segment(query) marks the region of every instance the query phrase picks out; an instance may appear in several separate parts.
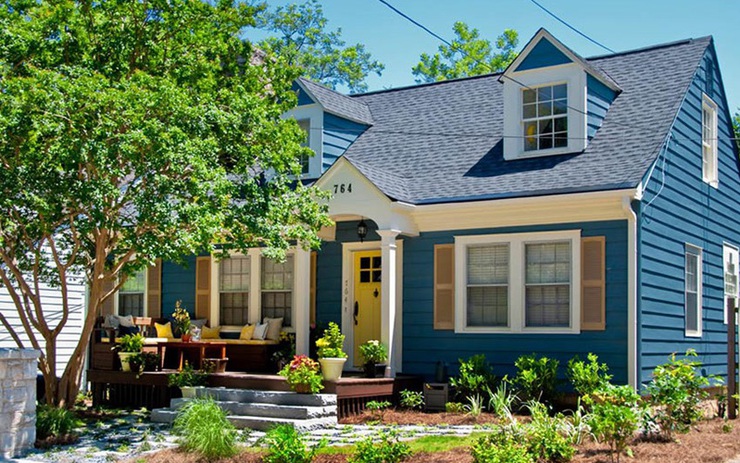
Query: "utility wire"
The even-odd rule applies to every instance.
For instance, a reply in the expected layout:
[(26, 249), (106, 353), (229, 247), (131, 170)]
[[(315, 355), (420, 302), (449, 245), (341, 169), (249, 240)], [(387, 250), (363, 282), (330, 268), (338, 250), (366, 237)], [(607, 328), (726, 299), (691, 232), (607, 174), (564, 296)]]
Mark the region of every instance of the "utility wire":
[(617, 52), (595, 40), (579, 30), (562, 19), (535, 0), (529, 0), (538, 7), (558, 21), (573, 31), (587, 40), (611, 53), (615, 54)]
[[(396, 13), (405, 19), (418, 27), (422, 29), (434, 37), (447, 45), (447, 46), (452, 47), (452, 44), (448, 41), (425, 26), (404, 13), (399, 10), (388, 2), (384, 0), (379, 0), (379, 2), (383, 4)], [(490, 66), (487, 66), (490, 72)], [(486, 64), (485, 62), (481, 64)]]

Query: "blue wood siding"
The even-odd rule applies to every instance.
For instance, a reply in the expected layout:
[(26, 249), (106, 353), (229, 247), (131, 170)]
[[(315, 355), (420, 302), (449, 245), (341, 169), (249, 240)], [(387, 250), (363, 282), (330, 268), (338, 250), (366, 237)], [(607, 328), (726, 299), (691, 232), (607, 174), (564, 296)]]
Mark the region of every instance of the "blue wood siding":
[(572, 61), (548, 40), (543, 38), (535, 46), (520, 64), (515, 71), (521, 71), (570, 63)]
[(323, 149), (322, 166), (322, 173), (326, 171), (347, 149), (368, 127), (365, 125), (343, 119), (328, 113), (324, 113)]
[(292, 90), (298, 94), (298, 99), (297, 106), (309, 105), (315, 103), (308, 95), (295, 81), (292, 85)]
[[(732, 131), (726, 99), (717, 67), (714, 49), (710, 46), (678, 114), (672, 133), (672, 139), (657, 161), (651, 177), (646, 182), (646, 191), (641, 205), (639, 237), (639, 300), (638, 325), (639, 379), (644, 382), (649, 380), (652, 369), (674, 352), (682, 353), (689, 348), (696, 349), (707, 374), (724, 374), (726, 370), (726, 326), (723, 322), (723, 242), (740, 246), (740, 236), (737, 213), (740, 208), (740, 177), (736, 152), (731, 141)], [(685, 337), (684, 280), (685, 263), (684, 248), (686, 242), (702, 248), (703, 274), (703, 334), (701, 338)], [(702, 94), (707, 88), (713, 92), (712, 98), (718, 106), (718, 129), (719, 187), (715, 189), (702, 181)], [(714, 84), (706, 85), (708, 69)]]
[(162, 271), (162, 317), (167, 318), (171, 317), (174, 311), (176, 301), (181, 300), (182, 306), (186, 308), (192, 317), (195, 315), (195, 276), (196, 256), (188, 256), (183, 259), (183, 263), (179, 264), (171, 262), (163, 262)]
[[(557, 358), (564, 367), (568, 360), (578, 353), (583, 359), (588, 352), (593, 352), (609, 365), (616, 382), (627, 382), (627, 228), (626, 221), (609, 221), (605, 222), (561, 224), (556, 225), (422, 233), (418, 238), (405, 238), (404, 249), (403, 338), (403, 372), (433, 377), (437, 361), (447, 362), (451, 374), (456, 374), (459, 360), (483, 352), (494, 367), (496, 375), (512, 374), (514, 361), (522, 354), (536, 353)], [(520, 233), (580, 229), (583, 236), (606, 236), (607, 291), (606, 300), (607, 329), (603, 331), (585, 331), (578, 335), (508, 334), (457, 334), (452, 331), (433, 330), (433, 294), (434, 244), (454, 243), (454, 236), (500, 233)]]
[(616, 97), (616, 93), (591, 75), (587, 74), (587, 135), (589, 140), (593, 138), (598, 130), (601, 126), (603, 121), (610, 106)]

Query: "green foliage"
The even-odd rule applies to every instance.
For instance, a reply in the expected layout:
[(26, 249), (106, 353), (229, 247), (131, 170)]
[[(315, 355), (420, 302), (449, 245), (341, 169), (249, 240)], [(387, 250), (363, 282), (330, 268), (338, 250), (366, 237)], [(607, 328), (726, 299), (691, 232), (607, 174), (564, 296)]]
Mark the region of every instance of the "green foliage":
[(495, 377), (492, 372), (490, 364), (486, 360), (485, 355), (479, 354), (473, 356), (467, 360), (459, 359), (460, 365), (458, 376), (451, 378), (450, 382), (452, 386), (456, 388), (456, 392), (457, 396), (466, 400), (476, 395), (482, 397), (492, 388), (495, 382)]
[(598, 358), (595, 354), (589, 353), (587, 357), (588, 362), (580, 360), (578, 356), (573, 357), (568, 363), (566, 373), (574, 388), (581, 396), (585, 396), (605, 386), (611, 380), (612, 376), (608, 374), (608, 366), (604, 363), (599, 363)]
[(319, 358), (345, 358), (348, 356), (343, 350), (343, 346), (345, 335), (341, 334), (341, 330), (336, 322), (330, 322), (327, 329), (324, 331), (324, 335), (316, 341), (317, 350)]
[(376, 411), (383, 410), (389, 408), (392, 404), (388, 401), (369, 401), (365, 404), (365, 408), (372, 411)]
[(445, 411), (448, 413), (461, 413), (465, 412), (465, 405), (461, 403), (457, 402), (447, 402), (445, 405)]
[(181, 306), (181, 300), (177, 300), (175, 304), (175, 308), (172, 317), (174, 321), (176, 329), (179, 332), (180, 336), (189, 332), (191, 321), (189, 313), (186, 308)]
[(510, 428), (503, 427), (496, 430), (492, 433), (478, 438), (471, 447), (471, 452), (474, 463), (535, 463), (535, 459), (529, 452), (520, 434), (511, 432)]
[(677, 359), (675, 354), (670, 355), (670, 361), (655, 368), (651, 382), (647, 386), (646, 390), (649, 395), (654, 420), (665, 438), (672, 439), (674, 432), (687, 432), (692, 424), (701, 419), (702, 415), (699, 405), (708, 395), (703, 389), (709, 385), (709, 379), (698, 374), (696, 370), (702, 366), (701, 362), (692, 359), (698, 354), (693, 350), (688, 350), (684, 358)]
[(327, 20), (324, 16), (321, 4), (316, 0), (309, 0), (304, 3), (279, 6), (265, 12), (258, 16), (258, 27), (275, 34), (260, 43), (260, 47), (296, 66), (302, 68), (306, 77), (334, 88), (340, 85), (347, 86), (352, 93), (367, 91), (365, 80), (370, 73), (381, 75), (384, 65), (373, 59), (362, 44), (347, 45), (341, 37), (342, 33), (341, 29), (327, 30)]
[(376, 340), (369, 340), (359, 346), (360, 352), (364, 359), (364, 363), (379, 363), (385, 361), (387, 358), (387, 352), (386, 348), (380, 341)]
[(516, 395), (512, 393), (508, 390), (509, 381), (506, 375), (499, 384), (495, 392), (488, 389), (489, 400), (488, 405), (488, 409), (498, 417), (512, 423), (513, 419), (512, 408), (518, 399)]
[[(43, 269), (38, 278), (63, 289), (82, 273), (89, 291), (86, 326), (91, 327), (107, 291), (105, 285), (151, 265), (156, 259), (180, 261), (187, 255), (264, 247), (269, 258), (282, 258), (290, 246), (319, 247), (318, 229), (329, 224), (323, 192), (293, 181), (293, 175), (300, 172), (300, 157), (312, 151), (300, 145), (306, 136), (294, 120), (281, 117), (297, 103), (291, 84), (300, 72), (280, 59), (261, 59), (252, 44), (243, 39), (245, 28), (254, 25), (257, 8), (248, 2), (175, 0), (164, 2), (36, 2), (9, 0), (0, 10), (0, 88), (0, 131), (11, 136), (0, 137), (0, 192), (0, 254), (5, 265), (0, 268), (2, 279), (20, 276), (18, 300), (44, 304), (35, 288), (32, 268)], [(70, 387), (49, 389), (65, 396), (47, 396), (47, 401), (74, 403), (83, 360), (90, 336), (89, 327), (80, 336), (80, 344), (61, 380)], [(48, 349), (52, 352), (68, 315), (41, 327)], [(58, 384), (56, 366), (42, 355), (39, 365), (48, 385)]]
[(173, 387), (185, 387), (202, 386), (206, 384), (207, 377), (207, 373), (201, 372), (192, 368), (192, 367), (187, 361), (181, 371), (174, 373), (168, 375), (168, 386)]
[(467, 412), (465, 413), (476, 420), (482, 413), (484, 408), (484, 399), (479, 395), (475, 395), (467, 397), (468, 403), (464, 405), (464, 410)]
[(46, 404), (41, 404), (37, 407), (36, 414), (36, 429), (37, 439), (45, 439), (49, 437), (61, 437), (67, 435), (72, 434), (75, 429), (83, 424), (75, 415), (71, 410), (53, 407)]
[(638, 428), (641, 412), (640, 396), (629, 385), (619, 386), (608, 384), (601, 389), (584, 398), (585, 402), (591, 406), (592, 410), (589, 422), (592, 433), (599, 443), (608, 443), (610, 450), (610, 459), (618, 462), (622, 453), (628, 449), (628, 443)]
[(144, 343), (143, 336), (139, 333), (134, 334), (128, 334), (121, 337), (118, 348), (119, 348), (120, 352), (134, 353), (138, 353), (142, 351)]
[[(348, 463), (398, 463), (410, 457), (412, 452), (408, 444), (401, 442), (398, 437), (398, 433), (394, 431), (390, 431), (386, 433), (381, 433), (376, 437), (371, 436), (358, 442), (354, 454), (347, 459)], [(379, 440), (376, 444), (375, 439)]]
[(437, 53), (432, 56), (426, 53), (422, 53), (419, 63), (411, 69), (418, 82), (432, 82), (491, 73), (502, 71), (517, 57), (518, 34), (515, 30), (507, 29), (498, 37), (494, 45), (489, 40), (481, 38), (479, 30), (474, 28), (470, 29), (466, 23), (458, 21), (454, 23), (453, 28), (456, 38), (451, 41), (451, 46), (440, 45)]
[(555, 397), (556, 393), (558, 360), (548, 358), (543, 356), (538, 358), (535, 354), (521, 356), (516, 360), (515, 365), (518, 371), (513, 381), (517, 388), (519, 398), (523, 401), (538, 400), (550, 405)]
[[(287, 382), (294, 391), (306, 386), (309, 393), (319, 393), (323, 388), (322, 377), (319, 371), (319, 364), (305, 355), (296, 355), (291, 362), (284, 367), (279, 373), (279, 375), (285, 377)], [(303, 389), (298, 392), (306, 392)]]
[(207, 460), (211, 461), (235, 455), (237, 451), (236, 441), (237, 431), (226, 417), (226, 412), (211, 398), (199, 398), (188, 401), (179, 412), (174, 422), (173, 431), (180, 436), (180, 444), (185, 451), (198, 453)]
[(560, 414), (553, 417), (549, 416), (547, 406), (537, 401), (530, 401), (527, 405), (531, 415), (531, 421), (526, 427), (526, 432), (529, 452), (539, 461), (558, 462), (566, 462), (571, 460), (575, 454), (576, 450), (570, 431), (571, 427), (565, 417)]
[(129, 359), (131, 370), (139, 374), (145, 371), (156, 371), (157, 367), (161, 364), (161, 359), (158, 354), (151, 352), (139, 352)]
[(400, 393), (400, 405), (405, 408), (414, 409), (419, 409), (423, 408), (424, 404), (424, 399), (422, 391), (402, 390)]
[(310, 463), (320, 449), (326, 446), (326, 440), (322, 440), (314, 446), (309, 446), (304, 436), (300, 433), (291, 424), (283, 424), (270, 429), (262, 439), (262, 442), (267, 445), (267, 453), (264, 457), (265, 463)]

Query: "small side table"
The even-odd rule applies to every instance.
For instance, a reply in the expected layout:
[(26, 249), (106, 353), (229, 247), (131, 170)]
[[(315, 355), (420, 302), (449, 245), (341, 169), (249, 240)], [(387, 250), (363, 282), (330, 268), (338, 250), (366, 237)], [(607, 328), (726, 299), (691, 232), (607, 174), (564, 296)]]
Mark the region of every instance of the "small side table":
[(446, 408), (446, 404), (449, 400), (451, 387), (448, 383), (425, 383), (423, 391), (425, 410), (438, 411), (444, 411)]
[(177, 349), (179, 352), (179, 364), (178, 371), (181, 371), (183, 367), (184, 351), (187, 350), (194, 353), (198, 369), (202, 369), (202, 363), (204, 358), (206, 358), (206, 350), (212, 350), (218, 352), (218, 359), (226, 359), (226, 343), (222, 342), (188, 342), (168, 341), (166, 342), (160, 342), (157, 344), (158, 350), (158, 355), (162, 356), (162, 361), (164, 360), (162, 354), (163, 350), (166, 348)]

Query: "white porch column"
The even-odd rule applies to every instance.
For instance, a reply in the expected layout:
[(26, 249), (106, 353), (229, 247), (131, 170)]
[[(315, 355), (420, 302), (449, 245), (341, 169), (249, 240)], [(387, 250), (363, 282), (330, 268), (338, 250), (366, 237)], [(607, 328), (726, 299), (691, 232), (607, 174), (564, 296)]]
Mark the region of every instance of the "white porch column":
[(396, 314), (397, 302), (397, 264), (396, 255), (397, 251), (396, 238), (401, 230), (378, 230), (377, 233), (381, 238), (382, 279), (381, 282), (381, 341), (388, 347), (388, 363), (385, 372), (385, 377), (395, 377), (398, 368), (395, 341)]
[(296, 354), (303, 354), (308, 355), (309, 351), (310, 309), (310, 252), (297, 245), (294, 255), (295, 276), (294, 281), (294, 316), (293, 325), (296, 335)]

